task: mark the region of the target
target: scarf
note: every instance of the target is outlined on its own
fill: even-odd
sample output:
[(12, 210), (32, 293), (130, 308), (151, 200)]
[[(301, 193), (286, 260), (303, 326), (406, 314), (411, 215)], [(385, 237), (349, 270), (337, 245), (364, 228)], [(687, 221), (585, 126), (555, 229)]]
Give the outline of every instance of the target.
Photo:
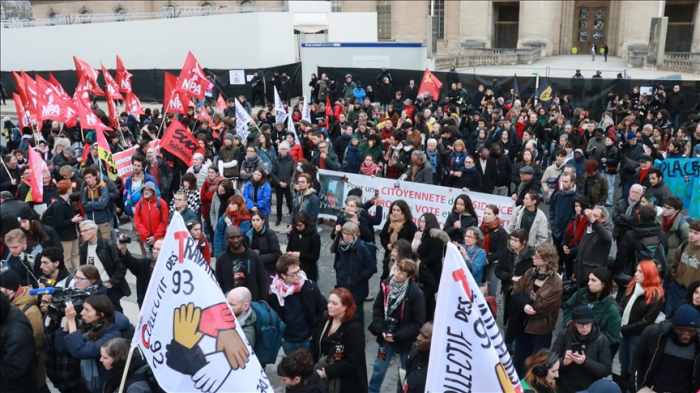
[(632, 211), (633, 213), (634, 206), (635, 206), (637, 202), (633, 202), (628, 196), (628, 206), (626, 210), (625, 215), (631, 215)]
[(662, 228), (665, 233), (668, 234), (672, 227), (676, 217), (678, 213), (677, 214), (670, 218), (663, 217), (663, 223)]
[(375, 175), (378, 167), (377, 166), (373, 161), (372, 165), (368, 166), (364, 165), (364, 162), (360, 167), (360, 171), (362, 174), (370, 176)]
[(629, 318), (633, 305), (638, 297), (645, 295), (645, 291), (639, 283), (635, 283), (635, 288), (624, 310), (621, 321), (621, 326), (625, 326), (629, 323)]
[(500, 226), (501, 226), (501, 222), (500, 218), (496, 217), (496, 219), (490, 223), (483, 220), (482, 221), (480, 228), (484, 236), (484, 242), (482, 248), (489, 253), (490, 251), (489, 245), (490, 241), (490, 233), (495, 230)]
[(428, 150), (425, 152), (429, 162), (431, 163), (433, 173), (435, 174), (437, 169), (437, 162), (439, 153), (437, 149), (434, 150), (436, 151), (431, 152)]
[(275, 276), (270, 286), (270, 291), (277, 296), (280, 306), (284, 307), (286, 297), (296, 293), (300, 292), (307, 278), (305, 273), (302, 269), (298, 272), (300, 279), (299, 283), (291, 285), (286, 284), (284, 280), (280, 278), (279, 274)]
[(395, 311), (404, 299), (407, 289), (409, 281), (408, 279), (401, 283), (397, 283), (392, 276), (390, 280), (389, 293), (387, 294), (384, 308), (384, 312), (385, 320)]
[(403, 227), (406, 221), (404, 216), (402, 215), (398, 218), (396, 218), (392, 215), (389, 216), (390, 224), (390, 243), (392, 244), (398, 240), (399, 233)]
[(415, 177), (419, 169), (422, 167), (426, 160), (424, 159), (422, 162), (418, 163), (414, 163), (411, 168), (411, 175), (410, 177), (411, 181), (415, 181)]
[(569, 224), (567, 228), (567, 234), (571, 239), (569, 242), (568, 246), (572, 247), (580, 241), (585, 232), (586, 224), (587, 220), (586, 216), (582, 215), (577, 215)]
[(356, 236), (353, 240), (352, 242), (345, 242), (341, 235), (341, 238), (338, 246), (342, 252), (346, 252), (354, 246), (354, 245), (357, 241), (358, 237)]
[(206, 183), (208, 187), (207, 189), (209, 194), (216, 194), (218, 191), (218, 187), (219, 183), (223, 180), (222, 178), (218, 177), (213, 180), (209, 179), (209, 177), (206, 178)]
[(399, 142), (396, 146), (390, 146), (389, 161), (390, 164), (395, 165), (400, 155), (401, 151), (403, 148), (403, 144)]
[(234, 212), (227, 210), (226, 213), (233, 220), (232, 225), (240, 226), (241, 223), (246, 220), (250, 220), (251, 218), (249, 214), (244, 215), (240, 215), (240, 211), (238, 210)]

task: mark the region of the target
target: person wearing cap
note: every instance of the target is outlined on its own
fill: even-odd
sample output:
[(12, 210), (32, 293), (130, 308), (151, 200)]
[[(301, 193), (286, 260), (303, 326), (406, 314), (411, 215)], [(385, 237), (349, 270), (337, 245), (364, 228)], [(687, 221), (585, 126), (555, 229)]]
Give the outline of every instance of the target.
[[(34, 352), (36, 361), (34, 365), (34, 374), (37, 381), (38, 391), (47, 391), (46, 386), (46, 372), (44, 364), (44, 358), (42, 354), (44, 339), (44, 328), (41, 311), (38, 306), (38, 296), (29, 296), (29, 291), (33, 288), (30, 286), (20, 286), (20, 275), (16, 272), (11, 270), (0, 274), (0, 292), (10, 300), (10, 304), (20, 309), (29, 320), (31, 325), (34, 337), (35, 348)], [(3, 363), (4, 368), (9, 366)]]
[(581, 178), (585, 173), (584, 168), (585, 163), (588, 161), (585, 156), (584, 152), (582, 148), (577, 148), (574, 152), (574, 158), (569, 160), (566, 165), (573, 165), (576, 169), (576, 174), (577, 178)]
[(629, 391), (646, 393), (657, 392), (697, 392), (700, 388), (700, 363), (697, 359), (700, 355), (700, 340), (697, 335), (700, 327), (700, 314), (691, 305), (685, 304), (677, 309), (672, 319), (658, 324), (652, 324), (645, 329), (636, 348), (632, 364), (632, 376), (627, 387)]
[(571, 314), (571, 320), (564, 329), (560, 332), (552, 346), (551, 350), (562, 355), (562, 361), (557, 382), (557, 393), (572, 393), (587, 389), (596, 381), (610, 375), (612, 371), (612, 359), (609, 342), (606, 336), (602, 334), (596, 322), (593, 310), (584, 305), (575, 307)]
[(642, 143), (638, 143), (636, 132), (631, 130), (627, 132), (626, 138), (626, 142), (620, 141), (617, 146), (621, 159), (619, 168), (620, 178), (620, 185), (622, 189), (622, 198), (628, 198), (629, 190), (633, 184), (638, 183), (638, 175), (636, 175), (637, 161), (638, 163), (639, 158), (645, 154)]
[(352, 75), (350, 74), (346, 74), (345, 77), (345, 81), (343, 89), (344, 89), (344, 93), (343, 94), (345, 99), (348, 100), (353, 97), (354, 97), (354, 91), (357, 87), (357, 85), (352, 79)]
[[(168, 204), (160, 197), (156, 194), (156, 185), (152, 182), (146, 182), (142, 188), (141, 193), (142, 197), (136, 205), (134, 211), (134, 225), (140, 236), (140, 241), (143, 242), (150, 258), (152, 255), (152, 250), (153, 246), (157, 240), (164, 238), (169, 220), (169, 213)], [(186, 199), (183, 197), (184, 206), (186, 209)]]
[(521, 181), (517, 188), (517, 192), (512, 195), (512, 198), (515, 202), (516, 206), (521, 206), (526, 195), (531, 191), (535, 191), (539, 193), (541, 190), (541, 185), (539, 181), (535, 178), (535, 170), (529, 165), (523, 165), (519, 170), (519, 175)]
[(653, 160), (649, 155), (644, 154), (638, 158), (639, 166), (635, 170), (635, 174), (633, 179), (635, 183), (642, 185), (645, 191), (649, 190), (651, 187), (651, 183), (648, 177), (650, 169), (652, 168)]

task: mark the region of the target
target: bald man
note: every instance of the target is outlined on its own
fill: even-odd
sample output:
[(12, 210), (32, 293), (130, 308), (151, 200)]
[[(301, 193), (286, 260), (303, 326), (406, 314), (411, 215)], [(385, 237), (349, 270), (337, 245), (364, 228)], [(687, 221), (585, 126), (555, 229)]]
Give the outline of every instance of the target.
[(163, 243), (162, 239), (156, 241), (153, 246), (153, 258), (137, 258), (130, 254), (127, 248), (128, 243), (124, 242), (127, 237), (125, 234), (121, 234), (118, 239), (122, 262), (127, 268), (136, 278), (136, 282), (137, 302), (140, 308), (141, 308), (152, 274), (152, 267), (156, 262)]
[(239, 287), (233, 289), (227, 293), (226, 298), (228, 303), (238, 322), (241, 326), (250, 346), (254, 349), (256, 342), (256, 332), (254, 327), (257, 317), (256, 313), (250, 306), (252, 299), (251, 291), (244, 287)]

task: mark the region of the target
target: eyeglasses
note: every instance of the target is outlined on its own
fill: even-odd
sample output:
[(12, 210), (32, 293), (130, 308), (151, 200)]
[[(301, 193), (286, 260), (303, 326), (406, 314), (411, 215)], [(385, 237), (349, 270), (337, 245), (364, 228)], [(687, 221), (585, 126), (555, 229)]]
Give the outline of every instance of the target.
[(299, 269), (294, 272), (289, 272), (285, 274), (286, 276), (291, 277), (295, 277), (299, 275), (300, 273), (300, 269)]
[(75, 276), (74, 279), (77, 282), (87, 281), (89, 279), (87, 278)]
[(43, 300), (39, 303), (42, 305), (48, 305), (52, 303), (49, 301)]

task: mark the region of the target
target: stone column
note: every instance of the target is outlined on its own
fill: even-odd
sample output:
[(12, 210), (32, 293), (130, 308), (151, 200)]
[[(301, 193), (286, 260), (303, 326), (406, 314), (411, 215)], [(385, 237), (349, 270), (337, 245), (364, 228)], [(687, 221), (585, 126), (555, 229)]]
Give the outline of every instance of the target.
[(460, 11), (460, 42), (462, 45), (467, 44), (484, 44), (483, 47), (492, 48), (493, 27), (494, 23), (493, 16), (493, 1), (461, 1), (462, 5)]
[(651, 18), (658, 15), (659, 4), (658, 1), (625, 1), (621, 5), (619, 21), (619, 37), (618, 42), (619, 44), (617, 52), (620, 57), (627, 58), (627, 49), (629, 45), (648, 45), (651, 22)]
[(544, 45), (544, 55), (549, 56), (559, 53), (560, 29), (560, 25), (562, 10), (562, 2), (538, 1), (520, 1), (520, 8), (519, 33), (518, 48), (526, 47), (528, 43)]

